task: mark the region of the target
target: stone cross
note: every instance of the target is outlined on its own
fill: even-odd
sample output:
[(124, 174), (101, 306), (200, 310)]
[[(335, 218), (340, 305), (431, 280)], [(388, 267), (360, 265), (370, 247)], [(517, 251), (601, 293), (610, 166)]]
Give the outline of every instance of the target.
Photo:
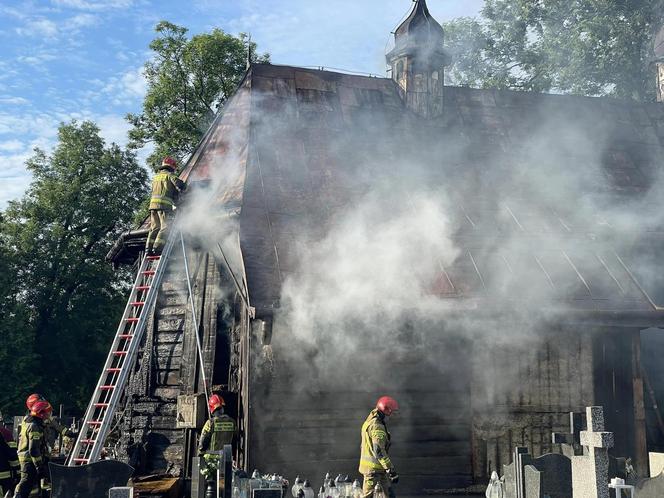
[(587, 430), (580, 432), (580, 443), (584, 448), (584, 455), (572, 457), (572, 476), (573, 498), (609, 498), (609, 477), (608, 473), (609, 465), (608, 449), (614, 446), (614, 434), (605, 431), (603, 409), (602, 407), (586, 407)]

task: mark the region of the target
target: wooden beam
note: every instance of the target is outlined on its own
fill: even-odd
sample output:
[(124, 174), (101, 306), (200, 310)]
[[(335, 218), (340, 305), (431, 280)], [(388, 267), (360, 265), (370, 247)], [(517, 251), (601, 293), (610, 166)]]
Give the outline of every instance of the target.
[(633, 392), (634, 426), (634, 458), (635, 468), (639, 476), (645, 477), (649, 475), (646, 424), (644, 397), (644, 391), (641, 362), (641, 341), (640, 330), (636, 330), (632, 332), (632, 370)]

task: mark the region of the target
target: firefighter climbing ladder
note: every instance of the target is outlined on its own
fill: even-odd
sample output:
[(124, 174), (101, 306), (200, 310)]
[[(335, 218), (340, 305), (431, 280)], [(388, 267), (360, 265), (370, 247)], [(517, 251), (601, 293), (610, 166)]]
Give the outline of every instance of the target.
[(147, 256), (143, 258), (109, 354), (85, 415), (82, 427), (68, 462), (69, 466), (83, 465), (98, 461), (105, 441), (113, 422), (113, 417), (131, 370), (135, 362), (151, 309), (155, 302), (168, 259), (176, 238), (176, 231), (173, 229), (160, 256)]

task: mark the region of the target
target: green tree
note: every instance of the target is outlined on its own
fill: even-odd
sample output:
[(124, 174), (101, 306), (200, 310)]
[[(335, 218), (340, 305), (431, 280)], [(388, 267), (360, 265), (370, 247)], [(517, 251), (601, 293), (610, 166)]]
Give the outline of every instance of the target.
[(145, 64), (144, 72), (148, 86), (141, 114), (128, 114), (127, 119), (133, 126), (129, 133), (130, 147), (139, 148), (152, 142), (156, 149), (147, 161), (154, 166), (165, 154), (182, 159), (192, 152), (213, 120), (215, 113), (235, 91), (246, 70), (248, 49), (250, 50), (252, 62), (269, 62), (269, 56), (256, 54), (256, 44), (249, 41), (245, 35), (233, 36), (218, 29), (188, 38), (186, 28), (162, 20), (156, 27), (157, 36), (150, 45), (154, 57)]
[(451, 81), (455, 84), (475, 86), (520, 89), (530, 91), (552, 91), (595, 96), (608, 95), (645, 101), (654, 99), (655, 80), (651, 63), (653, 38), (664, 20), (663, 0), (546, 0), (535, 2), (528, 0), (486, 0), (479, 19), (460, 18), (447, 24), (447, 39), (455, 61), (449, 72)]
[(5, 399), (5, 388), (0, 402), (18, 410), (28, 391), (36, 389), (46, 394), (56, 402), (75, 403), (80, 409), (85, 406), (106, 354), (126, 297), (128, 270), (117, 272), (105, 260), (105, 255), (119, 235), (130, 227), (136, 209), (147, 194), (147, 172), (139, 166), (133, 153), (124, 151), (114, 144), (106, 146), (95, 124), (87, 122), (60, 125), (57, 145), (50, 156), (38, 149), (26, 165), (34, 177), (23, 199), (9, 203), (0, 226), (2, 259), (12, 280), (14, 300), (0, 293), (3, 317), (10, 316), (11, 320), (1, 326), (17, 331), (11, 340), (0, 342), (0, 358), (11, 357), (9, 365), (3, 362), (1, 368), (10, 368), (21, 375), (0, 370), (3, 379), (11, 379), (12, 389), (8, 390), (9, 399)]

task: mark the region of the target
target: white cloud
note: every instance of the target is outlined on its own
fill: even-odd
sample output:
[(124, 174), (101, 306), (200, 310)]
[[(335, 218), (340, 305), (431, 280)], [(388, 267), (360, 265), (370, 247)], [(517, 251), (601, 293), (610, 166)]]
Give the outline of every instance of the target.
[(26, 21), (23, 27), (19, 27), (15, 29), (16, 33), (21, 36), (27, 36), (39, 38), (50, 39), (55, 38), (58, 34), (58, 25), (54, 22), (45, 18), (35, 18)]
[(109, 145), (112, 142), (122, 146), (126, 145), (128, 139), (127, 134), (131, 126), (124, 118), (123, 116), (109, 114), (97, 117), (98, 118), (90, 118), (97, 123), (101, 131), (101, 135)]
[(49, 51), (43, 51), (32, 55), (26, 55), (17, 57), (17, 61), (21, 63), (37, 66), (49, 61), (54, 60), (58, 57), (55, 54)]
[(90, 11), (100, 11), (118, 9), (126, 9), (130, 7), (134, 4), (134, 0), (52, 0), (52, 3), (57, 6), (62, 7)]
[(23, 142), (17, 139), (13, 139), (9, 140), (0, 142), (0, 151), (7, 152), (14, 152), (24, 150), (26, 146)]
[(0, 104), (13, 105), (23, 105), (30, 104), (28, 100), (22, 97), (8, 96), (0, 96)]
[(127, 71), (119, 77), (110, 78), (104, 87), (99, 91), (91, 95), (92, 98), (98, 98), (102, 96), (110, 98), (112, 105), (133, 106), (141, 102), (147, 91), (147, 82), (144, 76), (142, 67), (131, 69)]
[(100, 21), (99, 17), (93, 14), (85, 13), (80, 13), (68, 19), (64, 22), (65, 29), (72, 31), (78, 30), (82, 28), (97, 25)]

